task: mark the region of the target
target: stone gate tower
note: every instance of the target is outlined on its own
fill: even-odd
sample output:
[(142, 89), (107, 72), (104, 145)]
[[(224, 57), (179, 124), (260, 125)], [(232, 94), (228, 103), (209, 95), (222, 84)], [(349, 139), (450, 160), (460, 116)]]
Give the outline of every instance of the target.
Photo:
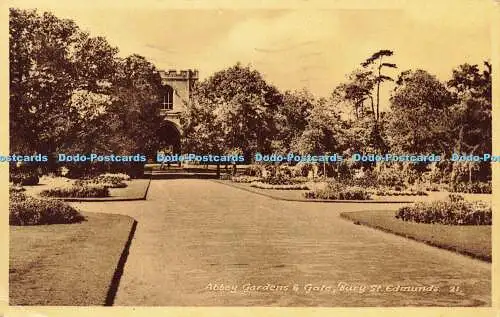
[(180, 116), (186, 105), (189, 101), (195, 83), (198, 79), (198, 71), (189, 69), (180, 71), (174, 70), (160, 71), (160, 74), (164, 90), (162, 99), (159, 106), (161, 115), (164, 119), (164, 123), (160, 130), (161, 137), (163, 140), (163, 146), (170, 149), (169, 152), (177, 153), (180, 149), (180, 139), (181, 135)]
[(161, 111), (161, 115), (165, 117), (165, 120), (173, 121), (179, 128), (179, 118), (180, 114), (191, 97), (191, 93), (195, 82), (198, 80), (198, 70), (187, 70), (175, 71), (177, 70), (160, 71), (161, 78), (165, 89), (163, 99), (160, 106)]

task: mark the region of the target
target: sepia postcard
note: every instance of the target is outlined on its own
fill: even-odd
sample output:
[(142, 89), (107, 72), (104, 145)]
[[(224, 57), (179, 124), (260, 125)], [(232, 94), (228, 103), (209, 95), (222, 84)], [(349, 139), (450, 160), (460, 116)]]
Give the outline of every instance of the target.
[(0, 251), (0, 316), (195, 315), (332, 315), (499, 316), (499, 279), (494, 267), (498, 259), (498, 229), (493, 229), (500, 152), (495, 143), (498, 131), (493, 104), (498, 102), (496, 76), (500, 51), (499, 2), (483, 0), (431, 1), (148, 1), (111, 2), (6, 1), (2, 3), (2, 95), (0, 170), (4, 199)]

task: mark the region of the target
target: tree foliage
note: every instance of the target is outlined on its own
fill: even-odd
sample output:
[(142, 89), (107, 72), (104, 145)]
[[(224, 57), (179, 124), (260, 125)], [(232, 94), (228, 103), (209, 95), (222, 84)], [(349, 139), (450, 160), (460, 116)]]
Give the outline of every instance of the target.
[[(274, 120), (274, 114), (283, 101), (282, 95), (275, 87), (267, 83), (259, 72), (241, 64), (237, 64), (224, 70), (217, 72), (210, 77), (198, 84), (193, 95), (192, 105), (188, 107), (186, 119), (183, 124), (185, 132), (186, 144), (189, 148), (201, 150), (207, 148), (215, 149), (220, 147), (226, 149), (242, 148), (247, 157), (257, 151), (268, 151), (271, 146), (272, 137), (276, 135), (276, 126)], [(210, 137), (202, 138), (211, 143), (218, 142), (210, 146), (206, 145), (200, 146), (199, 141), (192, 139), (199, 134), (209, 133)], [(214, 126), (216, 130), (208, 131), (202, 125)], [(200, 115), (194, 113), (194, 109), (200, 111)], [(191, 135), (192, 130), (196, 133)]]
[(391, 103), (391, 110), (389, 124), (389, 132), (392, 151), (417, 154), (436, 153), (449, 153), (450, 136), (446, 120), (451, 114), (452, 97), (445, 85), (434, 76), (423, 70), (405, 71), (401, 73), (397, 81), (397, 85), (390, 99)]
[(371, 69), (367, 73), (371, 78), (371, 88), (376, 87), (376, 98), (374, 113), (375, 123), (380, 119), (380, 87), (383, 82), (388, 81), (394, 81), (391, 77), (383, 74), (382, 71), (388, 68), (397, 68), (396, 64), (393, 63), (383, 62), (384, 59), (393, 55), (393, 51), (389, 50), (379, 50), (363, 62), (361, 64), (362, 67), (366, 69)]
[[(387, 61), (393, 55), (392, 51), (383, 49), (374, 53), (349, 74), (346, 81), (336, 86), (329, 98), (317, 98), (306, 90), (280, 92), (255, 69), (237, 64), (217, 72), (197, 84), (182, 116), (183, 150), (209, 154), (244, 154), (247, 159), (255, 152), (338, 153), (363, 153), (386, 152), (415, 154), (436, 153), (449, 154), (453, 152), (470, 153), (491, 152), (491, 111), (492, 105), (491, 64), (485, 61), (483, 65), (463, 64), (453, 70), (451, 78), (445, 83), (422, 69), (400, 72), (391, 95), (389, 111), (381, 111), (380, 90), (382, 84), (393, 80), (387, 72), (397, 66)], [(118, 57), (118, 49), (111, 46), (104, 37), (94, 37), (83, 31), (71, 20), (57, 18), (52, 13), (39, 13), (34, 10), (11, 9), (9, 18), (10, 88), (10, 151), (19, 153), (90, 152), (123, 154), (140, 153), (152, 156), (160, 145), (161, 139), (157, 134), (163, 126), (159, 108), (165, 87), (155, 66), (144, 57), (134, 54), (125, 58)]]
[(450, 131), (455, 137), (454, 149), (460, 153), (491, 153), (492, 147), (491, 143), (492, 137), (492, 100), (491, 89), (492, 85), (491, 78), (491, 64), (484, 62), (484, 70), (480, 70), (478, 65), (462, 64), (453, 70), (452, 79), (446, 83), (452, 92), (455, 102), (452, 111), (452, 117), (450, 121)]
[(317, 101), (311, 93), (305, 89), (298, 91), (286, 91), (283, 95), (283, 103), (277, 110), (274, 118), (278, 135), (274, 139), (273, 150), (277, 152), (286, 153), (290, 152), (292, 143), (296, 142), (298, 138), (302, 135), (308, 124), (313, 107), (315, 106)]
[(86, 32), (81, 31), (73, 21), (56, 17), (50, 13), (39, 13), (35, 10), (10, 9), (9, 25), (10, 81), (10, 129), (11, 151), (25, 153), (52, 153), (57, 151), (129, 153), (134, 152), (150, 152), (156, 139), (154, 134), (159, 118), (156, 113), (159, 100), (158, 93), (161, 86), (161, 80), (153, 65), (140, 56), (134, 55), (124, 59), (117, 58), (118, 49), (109, 45), (104, 37), (92, 37)]
[(297, 153), (307, 154), (308, 153), (340, 153), (346, 148), (346, 127), (337, 110), (331, 100), (320, 98), (315, 103), (307, 119), (308, 123), (301, 135), (292, 145), (292, 150)]

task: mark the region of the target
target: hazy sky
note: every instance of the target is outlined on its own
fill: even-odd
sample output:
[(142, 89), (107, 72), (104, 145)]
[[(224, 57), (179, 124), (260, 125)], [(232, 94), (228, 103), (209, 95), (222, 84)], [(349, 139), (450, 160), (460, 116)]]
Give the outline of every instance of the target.
[(79, 26), (92, 34), (105, 36), (110, 43), (120, 49), (120, 54), (124, 56), (135, 53), (145, 56), (160, 69), (198, 69), (202, 78), (238, 62), (251, 65), (262, 73), (267, 80), (282, 90), (306, 88), (319, 96), (325, 96), (366, 58), (379, 49), (392, 49), (395, 53), (391, 61), (399, 65), (397, 72), (407, 69), (423, 68), (445, 80), (449, 78), (452, 68), (462, 63), (479, 63), (490, 58), (490, 13), (493, 2), (480, 0), (468, 1), (428, 1), (416, 0), (407, 2), (404, 6), (381, 10), (368, 9), (358, 10), (319, 9), (312, 7), (288, 10), (284, 9), (203, 9), (189, 10), (129, 7), (117, 8), (62, 7), (38, 6), (42, 10), (50, 10), (59, 17), (74, 19)]

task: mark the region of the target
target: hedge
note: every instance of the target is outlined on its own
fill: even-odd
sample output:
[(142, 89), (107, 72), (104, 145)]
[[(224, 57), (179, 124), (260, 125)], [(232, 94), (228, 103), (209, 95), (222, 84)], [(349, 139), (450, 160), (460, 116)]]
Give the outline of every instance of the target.
[(53, 200), (40, 199), (23, 194), (25, 193), (12, 191), (10, 193), (9, 218), (9, 224), (18, 226), (33, 225), (60, 224), (67, 224), (81, 222), (86, 218), (76, 209), (61, 201)]
[(326, 188), (322, 189), (318, 189), (304, 193), (305, 198), (312, 199), (342, 200), (370, 200), (371, 196), (369, 192), (364, 189), (360, 187), (345, 187), (338, 184), (329, 184)]
[(395, 217), (404, 221), (410, 221), (420, 223), (434, 223), (448, 225), (492, 225), (492, 212), (491, 207), (486, 203), (478, 201), (474, 202), (464, 201), (457, 197), (450, 198), (450, 200), (443, 201), (423, 202), (417, 203), (413, 206), (409, 206), (401, 207), (396, 213)]
[(110, 196), (109, 188), (107, 186), (99, 185), (92, 185), (94, 186), (86, 185), (74, 185), (69, 187), (59, 187), (45, 190), (40, 193), (41, 196), (50, 197), (64, 197), (87, 198), (91, 198), (106, 197)]
[(262, 189), (266, 189), (287, 190), (307, 190), (310, 188), (306, 185), (304, 184), (300, 184), (280, 185), (274, 185), (266, 183), (260, 182), (253, 182), (249, 185), (252, 187)]

